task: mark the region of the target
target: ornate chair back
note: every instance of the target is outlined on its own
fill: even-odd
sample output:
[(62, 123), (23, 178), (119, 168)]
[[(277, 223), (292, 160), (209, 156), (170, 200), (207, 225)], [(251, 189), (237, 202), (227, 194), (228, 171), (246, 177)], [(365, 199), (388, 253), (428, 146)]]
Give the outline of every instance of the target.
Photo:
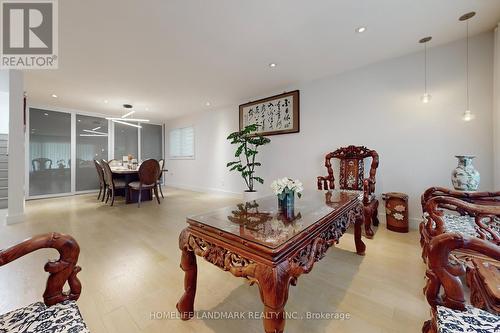
[(375, 181), (376, 171), (379, 164), (379, 158), (378, 154), (375, 150), (371, 150), (363, 146), (356, 146), (352, 145), (347, 147), (343, 147), (329, 153), (325, 157), (325, 166), (328, 172), (328, 176), (324, 177), (318, 177), (318, 189), (334, 189), (335, 187), (334, 180), (335, 182), (334, 172), (331, 161), (334, 158), (340, 160), (339, 181), (339, 186), (341, 190), (351, 190), (362, 191), (364, 190), (365, 168), (364, 166), (365, 160), (371, 158), (371, 164), (368, 177), (371, 181), (369, 185), (369, 192), (373, 193), (375, 189)]
[(158, 161), (154, 159), (149, 159), (141, 163), (138, 173), (139, 177), (139, 181), (144, 185), (149, 185), (156, 184), (160, 174), (160, 165)]

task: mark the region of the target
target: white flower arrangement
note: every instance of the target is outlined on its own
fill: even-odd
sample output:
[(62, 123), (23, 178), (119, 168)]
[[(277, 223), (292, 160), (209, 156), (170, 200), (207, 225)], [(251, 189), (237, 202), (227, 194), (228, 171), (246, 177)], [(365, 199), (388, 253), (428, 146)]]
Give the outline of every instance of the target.
[(271, 187), (273, 191), (278, 197), (282, 198), (285, 194), (290, 193), (297, 193), (297, 196), (300, 198), (302, 194), (301, 193), (303, 190), (303, 185), (298, 179), (294, 180), (291, 179), (287, 177), (283, 177), (285, 178), (275, 180), (272, 182)]

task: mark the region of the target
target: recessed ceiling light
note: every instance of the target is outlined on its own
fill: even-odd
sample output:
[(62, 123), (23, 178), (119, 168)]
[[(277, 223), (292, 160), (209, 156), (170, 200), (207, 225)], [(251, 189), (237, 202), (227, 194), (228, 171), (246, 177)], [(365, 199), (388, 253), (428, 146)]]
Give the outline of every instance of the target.
[(356, 31), (358, 33), (362, 33), (366, 31), (367, 29), (367, 28), (363, 26), (361, 27), (356, 28), (355, 32)]
[(211, 106), (211, 103), (207, 101), (205, 104), (207, 107)]
[(58, 98), (59, 97), (55, 94), (50, 95), (54, 98)]
[(108, 100), (106, 100), (102, 101), (106, 104), (108, 103)]
[(147, 107), (146, 106), (145, 111), (149, 111), (149, 108)]
[(48, 116), (48, 113), (44, 113), (45, 116)]
[(276, 63), (270, 63), (269, 66), (270, 68), (274, 68), (278, 66), (277, 65)]

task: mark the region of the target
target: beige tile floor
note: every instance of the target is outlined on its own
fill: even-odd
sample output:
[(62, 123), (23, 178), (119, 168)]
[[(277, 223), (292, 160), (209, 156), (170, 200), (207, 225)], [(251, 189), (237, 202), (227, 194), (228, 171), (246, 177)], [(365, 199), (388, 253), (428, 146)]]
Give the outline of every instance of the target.
[[(73, 235), (81, 246), (80, 264), (83, 269), (79, 276), (84, 286), (78, 305), (92, 333), (163, 332), (263, 332), (261, 321), (256, 319), (232, 320), (212, 320), (200, 318), (186, 322), (165, 318), (168, 313), (175, 311), (175, 304), (182, 293), (183, 274), (179, 267), (178, 235), (185, 226), (185, 216), (234, 203), (236, 199), (174, 189), (165, 189), (165, 199), (159, 207), (156, 202), (145, 203), (141, 208), (118, 201), (114, 208), (96, 202), (94, 194), (27, 202), (27, 223), (0, 227), (0, 247), (4, 248), (34, 234), (56, 231)], [(374, 240), (366, 239), (367, 253), (365, 257), (355, 255), (352, 233), (345, 234), (337, 248), (330, 249), (325, 258), (315, 265), (311, 273), (300, 277), (296, 287), (291, 287), (286, 309), (289, 313), (301, 316), (307, 312), (349, 312), (350, 320), (287, 320), (286, 332), (351, 332), (382, 333), (419, 332), (423, 321), (429, 318), (429, 309), (422, 294), (424, 266), (421, 260), (417, 231), (401, 234), (389, 232), (383, 226), (377, 229)], [(256, 286), (248, 286), (243, 279), (239, 279), (199, 259), (198, 264), (198, 291), (194, 307), (201, 311), (248, 311), (260, 313), (262, 307)], [(0, 268), (0, 314), (41, 299), (47, 274), (42, 270), (46, 259), (58, 257), (54, 250), (43, 250)]]

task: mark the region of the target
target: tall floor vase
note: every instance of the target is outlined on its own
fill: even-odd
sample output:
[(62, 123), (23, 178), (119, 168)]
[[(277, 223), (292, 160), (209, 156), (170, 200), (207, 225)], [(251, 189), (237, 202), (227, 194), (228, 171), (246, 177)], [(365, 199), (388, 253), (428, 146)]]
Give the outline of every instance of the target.
[(458, 166), (452, 171), (452, 175), (451, 179), (453, 185), (456, 190), (467, 191), (477, 191), (479, 187), (480, 181), (480, 174), (475, 168), (472, 162), (475, 156), (467, 155), (458, 155), (454, 157), (458, 158)]

